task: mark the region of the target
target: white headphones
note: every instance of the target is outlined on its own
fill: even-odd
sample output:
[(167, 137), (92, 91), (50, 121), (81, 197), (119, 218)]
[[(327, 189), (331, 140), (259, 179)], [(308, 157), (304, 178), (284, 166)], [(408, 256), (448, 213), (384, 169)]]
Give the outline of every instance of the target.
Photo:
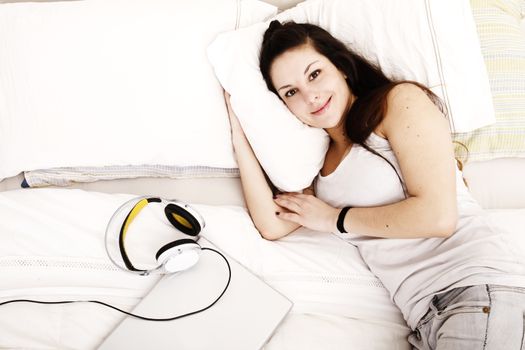
[[(189, 236), (196, 238), (204, 227), (204, 222), (201, 216), (192, 208), (188, 205), (174, 200), (167, 200), (156, 197), (139, 197), (128, 201), (119, 207), (109, 220), (105, 234), (105, 248), (110, 259), (118, 268), (143, 275), (148, 275), (153, 272), (176, 273), (190, 268), (197, 262), (201, 251), (206, 250), (213, 251), (224, 259), (228, 269), (228, 280), (223, 290), (217, 298), (207, 306), (198, 310), (179, 315), (162, 318), (155, 318), (134, 314), (102, 301), (94, 300), (74, 300), (46, 301), (26, 299), (17, 299), (0, 302), (0, 306), (7, 304), (19, 302), (25, 302), (41, 304), (67, 304), (77, 302), (90, 302), (106, 306), (130, 316), (143, 320), (154, 321), (171, 321), (202, 312), (210, 308), (224, 295), (231, 281), (231, 267), (226, 257), (219, 251), (209, 247), (201, 248), (195, 239), (179, 239), (166, 244), (159, 249), (156, 255), (158, 266), (149, 270), (143, 270), (135, 268), (129, 259), (124, 244), (125, 237), (130, 224), (142, 209), (149, 203), (155, 202), (164, 204), (164, 213), (168, 220), (176, 229)], [(119, 247), (121, 264), (113, 259), (108, 242), (108, 237), (119, 229), (118, 244), (111, 244), (112, 248)]]
[[(105, 244), (108, 255), (112, 262), (119, 267), (125, 270), (143, 275), (148, 275), (153, 272), (168, 273), (176, 273), (190, 268), (197, 263), (201, 251), (201, 247), (197, 242), (199, 234), (205, 226), (204, 220), (200, 214), (188, 205), (174, 200), (168, 200), (157, 197), (139, 197), (128, 201), (121, 206), (113, 215), (109, 221), (106, 230)], [(162, 246), (157, 252), (155, 257), (158, 264), (155, 268), (147, 270), (137, 269), (130, 260), (126, 251), (125, 244), (126, 235), (130, 225), (143, 208), (150, 203), (162, 203), (164, 206), (164, 212), (167, 219), (176, 229), (192, 238), (177, 239)], [(108, 238), (111, 234), (111, 231), (115, 231), (120, 227), (118, 238), (118, 245), (121, 259), (125, 266), (114, 260), (108, 246)], [(129, 210), (121, 224), (116, 222), (127, 210)]]

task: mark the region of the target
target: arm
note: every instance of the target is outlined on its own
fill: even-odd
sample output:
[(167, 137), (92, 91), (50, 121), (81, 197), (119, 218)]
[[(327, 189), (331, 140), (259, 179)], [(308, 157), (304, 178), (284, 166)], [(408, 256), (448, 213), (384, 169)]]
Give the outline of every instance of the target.
[[(388, 110), (382, 123), (376, 131), (379, 135), (388, 139), (399, 163), (408, 192), (408, 198), (399, 202), (385, 206), (369, 208), (353, 208), (345, 215), (344, 226), (347, 231), (377, 237), (402, 238), (445, 237), (454, 233), (457, 220), (457, 206), (456, 199), (454, 154), (447, 120), (421, 89), (411, 84), (402, 84), (395, 87), (388, 96)], [(279, 204), (289, 207), (297, 214), (283, 214), (282, 218), (298, 222), (310, 227), (317, 224), (325, 230), (336, 232), (337, 217), (341, 210), (330, 207), (314, 197), (287, 196), (278, 200)], [(297, 213), (299, 204), (303, 212)]]
[(398, 161), (407, 189), (409, 198), (394, 204), (376, 208), (364, 209), (356, 208), (349, 211), (345, 220), (345, 228), (352, 231), (382, 237), (445, 237), (451, 235), (455, 230), (457, 219), (457, 211), (454, 156), (448, 121), (428, 97), (424, 91), (412, 84), (402, 84), (395, 87), (388, 96), (388, 109), (385, 118), (377, 131), (380, 135), (388, 139)]
[(273, 194), (264, 173), (246, 137), (238, 120), (231, 107), (229, 95), (225, 92), (225, 98), (229, 115), (232, 133), (232, 141), (239, 169), (243, 193), (248, 210), (255, 225), (263, 238), (270, 240), (275, 240), (285, 236), (299, 227), (300, 225), (292, 222), (280, 220), (276, 217), (275, 213), (283, 209), (276, 204), (273, 200)]

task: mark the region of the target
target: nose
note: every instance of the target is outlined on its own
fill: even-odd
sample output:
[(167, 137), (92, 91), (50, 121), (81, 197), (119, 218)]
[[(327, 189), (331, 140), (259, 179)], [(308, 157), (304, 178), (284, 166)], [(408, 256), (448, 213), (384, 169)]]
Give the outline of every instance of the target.
[(310, 104), (314, 104), (318, 102), (319, 98), (319, 93), (318, 91), (310, 90), (312, 91), (307, 91), (304, 95), (307, 103)]

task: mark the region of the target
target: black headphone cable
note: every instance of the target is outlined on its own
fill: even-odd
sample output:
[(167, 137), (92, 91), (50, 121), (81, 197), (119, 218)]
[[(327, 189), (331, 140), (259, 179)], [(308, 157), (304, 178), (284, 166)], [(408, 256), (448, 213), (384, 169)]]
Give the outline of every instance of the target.
[(137, 315), (126, 311), (114, 306), (101, 301), (95, 300), (77, 300), (55, 301), (42, 301), (27, 299), (23, 299), (11, 300), (3, 302), (0, 302), (0, 306), (5, 305), (12, 303), (19, 302), (23, 302), (49, 305), (50, 304), (65, 304), (81, 302), (86, 302), (99, 304), (113, 309), (125, 314), (142, 320), (151, 321), (171, 321), (196, 314), (204, 311), (208, 309), (217, 303), (222, 297), (228, 288), (231, 280), (231, 267), (226, 257), (220, 252), (216, 250), (211, 248), (204, 247), (200, 250), (209, 250), (214, 252), (221, 256), (224, 260), (228, 268), (228, 280), (225, 287), (219, 296), (209, 305), (205, 307), (198, 310), (181, 315), (176, 316), (168, 318), (153, 318)]

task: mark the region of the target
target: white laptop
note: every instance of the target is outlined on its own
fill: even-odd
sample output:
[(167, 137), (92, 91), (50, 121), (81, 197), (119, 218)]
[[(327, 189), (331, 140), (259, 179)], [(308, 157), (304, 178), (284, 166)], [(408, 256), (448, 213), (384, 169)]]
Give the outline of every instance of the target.
[[(141, 320), (128, 315), (103, 342), (98, 349), (160, 349), (208, 350), (213, 349), (244, 350), (261, 349), (290, 310), (293, 303), (230, 257), (226, 256), (230, 264), (232, 272), (230, 285), (220, 300), (210, 308), (200, 313), (175, 320), (158, 322)], [(201, 254), (198, 263), (190, 269), (178, 274), (163, 276), (132, 312), (142, 316), (156, 318), (169, 318), (201, 309), (212, 303), (224, 289), (228, 278), (228, 270), (225, 262), (218, 254), (205, 249)], [(208, 241), (202, 238), (198, 241), (201, 246), (217, 249)]]

